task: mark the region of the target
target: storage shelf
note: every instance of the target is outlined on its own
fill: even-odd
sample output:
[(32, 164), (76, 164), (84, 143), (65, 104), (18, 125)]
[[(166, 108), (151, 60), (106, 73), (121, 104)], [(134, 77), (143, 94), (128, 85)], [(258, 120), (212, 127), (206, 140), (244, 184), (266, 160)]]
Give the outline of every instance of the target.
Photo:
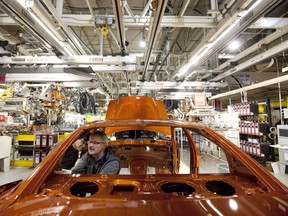
[(16, 136), (16, 140), (19, 141), (34, 141), (34, 135), (32, 134), (26, 134), (28, 135), (24, 134), (26, 135), (22, 134), (20, 134)]

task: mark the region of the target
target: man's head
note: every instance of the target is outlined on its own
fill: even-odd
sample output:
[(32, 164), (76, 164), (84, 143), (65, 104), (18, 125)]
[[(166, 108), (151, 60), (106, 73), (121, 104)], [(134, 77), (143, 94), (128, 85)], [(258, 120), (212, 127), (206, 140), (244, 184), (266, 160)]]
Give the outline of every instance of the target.
[(96, 158), (97, 160), (102, 158), (105, 152), (105, 150), (108, 145), (108, 138), (104, 132), (100, 131), (94, 131), (90, 134), (88, 144), (88, 153)]

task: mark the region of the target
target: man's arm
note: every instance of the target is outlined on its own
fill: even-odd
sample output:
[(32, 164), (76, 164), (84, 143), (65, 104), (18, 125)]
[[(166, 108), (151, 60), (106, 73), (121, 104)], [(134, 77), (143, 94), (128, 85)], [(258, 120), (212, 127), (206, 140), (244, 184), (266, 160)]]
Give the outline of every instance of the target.
[(87, 172), (87, 153), (85, 154), (80, 158), (82, 159), (78, 159), (75, 164), (73, 168), (71, 170), (72, 174), (86, 174)]

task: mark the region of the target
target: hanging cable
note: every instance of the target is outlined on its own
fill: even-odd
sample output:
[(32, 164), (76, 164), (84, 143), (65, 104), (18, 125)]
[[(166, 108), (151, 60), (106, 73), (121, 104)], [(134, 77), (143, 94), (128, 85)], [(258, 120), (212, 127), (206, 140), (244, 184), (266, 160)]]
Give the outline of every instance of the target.
[(94, 97), (90, 93), (85, 91), (85, 92), (80, 93), (79, 99), (78, 102), (79, 113), (83, 114), (90, 113), (88, 112), (96, 114), (96, 109)]

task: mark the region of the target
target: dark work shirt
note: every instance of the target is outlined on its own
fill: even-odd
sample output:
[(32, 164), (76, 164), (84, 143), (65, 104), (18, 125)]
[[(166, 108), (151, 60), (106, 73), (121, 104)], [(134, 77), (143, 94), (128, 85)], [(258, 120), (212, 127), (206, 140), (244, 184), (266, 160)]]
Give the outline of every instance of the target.
[(113, 155), (106, 151), (106, 152), (102, 159), (95, 161), (95, 160), (88, 152), (84, 154), (81, 158), (79, 162), (78, 161), (72, 169), (72, 174), (118, 174), (120, 169), (120, 164), (118, 158), (114, 155)]
[(74, 166), (76, 161), (77, 161), (78, 157), (78, 151), (71, 145), (66, 151), (62, 158), (60, 163), (60, 167), (63, 169), (70, 169)]

